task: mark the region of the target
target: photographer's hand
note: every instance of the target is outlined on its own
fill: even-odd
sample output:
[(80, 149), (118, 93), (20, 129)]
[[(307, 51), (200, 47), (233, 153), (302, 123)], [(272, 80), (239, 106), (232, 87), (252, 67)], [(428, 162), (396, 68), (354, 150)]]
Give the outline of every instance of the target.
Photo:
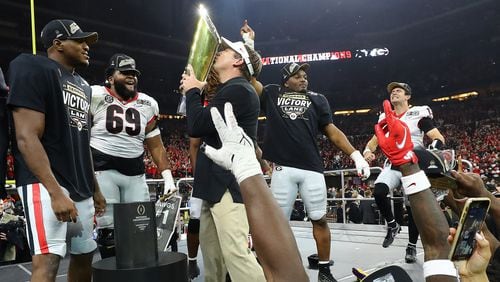
[(486, 197), (490, 199), (491, 203), (490, 208), (488, 213), (492, 217), (496, 224), (497, 228), (496, 232), (500, 232), (500, 199), (496, 198), (492, 193), (488, 191), (484, 185), (484, 183), (479, 175), (472, 173), (465, 173), (453, 171), (452, 170), (451, 175), (456, 178), (458, 188), (458, 192), (463, 195), (469, 197)]
[[(456, 261), (455, 264), (456, 265), (460, 275), (461, 281), (487, 281), (486, 271), (491, 255), (490, 246), (489, 242), (485, 238), (482, 232), (475, 234), (476, 246), (474, 251), (472, 255), (468, 260)], [(456, 228), (450, 228), (450, 234), (448, 238), (448, 242), (452, 242), (454, 237), (456, 234)]]
[(486, 188), (483, 181), (479, 175), (474, 173), (468, 173), (453, 171), (451, 171), (451, 174), (456, 180), (458, 188), (458, 192), (463, 195), (469, 197), (488, 197), (490, 193)]

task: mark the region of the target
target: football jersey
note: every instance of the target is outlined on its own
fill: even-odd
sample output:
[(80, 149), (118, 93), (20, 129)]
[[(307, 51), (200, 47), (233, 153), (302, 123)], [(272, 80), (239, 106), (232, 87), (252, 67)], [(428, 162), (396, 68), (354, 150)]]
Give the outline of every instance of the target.
[[(423, 118), (428, 118), (433, 119), (432, 110), (427, 106), (414, 106), (406, 111), (399, 119), (406, 123), (410, 131), (411, 135), (411, 139), (413, 143), (415, 148), (419, 147), (424, 148), (423, 140), (424, 136), (424, 132), (420, 129), (418, 125), (419, 121)], [(385, 113), (381, 113), (379, 117), (379, 122), (385, 118)]]
[(101, 86), (92, 86), (92, 97), (90, 111), (93, 117), (93, 123), (91, 131), (91, 139), (90, 143), (91, 147), (111, 156), (126, 158), (138, 158), (144, 151), (145, 130), (147, 125), (155, 120), (159, 113), (159, 108), (157, 103), (152, 97), (140, 92), (131, 101), (123, 102), (108, 88)]

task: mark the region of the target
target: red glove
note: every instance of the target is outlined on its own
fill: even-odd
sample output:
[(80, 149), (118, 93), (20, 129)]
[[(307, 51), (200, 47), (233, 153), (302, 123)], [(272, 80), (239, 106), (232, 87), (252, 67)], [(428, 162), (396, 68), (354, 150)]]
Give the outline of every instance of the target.
[(385, 118), (375, 125), (375, 133), (377, 137), (379, 145), (381, 149), (391, 162), (393, 165), (398, 166), (408, 163), (417, 163), (418, 159), (413, 150), (413, 145), (409, 128), (405, 123), (397, 118), (392, 110), (390, 102), (386, 99), (383, 104), (385, 114)]

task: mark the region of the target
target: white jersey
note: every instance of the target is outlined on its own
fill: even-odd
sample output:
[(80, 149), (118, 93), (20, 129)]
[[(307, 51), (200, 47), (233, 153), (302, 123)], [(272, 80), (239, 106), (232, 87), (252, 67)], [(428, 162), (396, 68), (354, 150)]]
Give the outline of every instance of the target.
[[(425, 148), (423, 143), (424, 133), (418, 126), (419, 121), (423, 118), (429, 117), (427, 118), (433, 119), (432, 110), (427, 106), (414, 106), (406, 111), (399, 119), (403, 121), (408, 125), (411, 135), (411, 139), (413, 143), (415, 148), (422, 147), (420, 148)], [(385, 118), (385, 113), (381, 113), (379, 117), (379, 122)]]
[(144, 151), (145, 130), (147, 125), (155, 120), (159, 113), (159, 108), (157, 102), (151, 97), (143, 93), (139, 92), (132, 101), (123, 102), (113, 93), (108, 88), (101, 86), (92, 86), (92, 97), (90, 111), (93, 117), (93, 123), (91, 131), (91, 135), (90, 146), (106, 154), (117, 157), (128, 158), (138, 158)]

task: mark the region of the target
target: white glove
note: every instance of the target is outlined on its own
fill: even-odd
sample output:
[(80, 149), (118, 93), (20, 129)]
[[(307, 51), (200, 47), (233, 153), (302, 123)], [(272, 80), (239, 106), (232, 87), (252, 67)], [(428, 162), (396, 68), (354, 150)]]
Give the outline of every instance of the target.
[(242, 37), (245, 44), (247, 45), (252, 49), (254, 49), (254, 40), (251, 38), (250, 33), (242, 33)]
[(233, 112), (232, 105), (226, 101), (224, 108), (226, 123), (215, 106), (210, 109), (213, 122), (218, 133), (222, 143), (222, 147), (217, 150), (209, 145), (203, 144), (201, 150), (212, 160), (217, 164), (225, 169), (230, 170), (234, 174), (239, 184), (247, 178), (255, 175), (262, 174), (261, 168), (256, 156), (253, 142), (238, 124)]
[(368, 163), (367, 162), (358, 150), (357, 150), (350, 154), (351, 159), (355, 162), (355, 165), (357, 170), (358, 176), (362, 177), (363, 180), (369, 178), (370, 174), (370, 168)]
[(162, 193), (168, 197), (169, 197), (174, 194), (177, 190), (176, 186), (175, 186), (173, 177), (172, 176), (171, 170), (167, 169), (161, 172), (161, 174), (164, 180), (164, 193)]

